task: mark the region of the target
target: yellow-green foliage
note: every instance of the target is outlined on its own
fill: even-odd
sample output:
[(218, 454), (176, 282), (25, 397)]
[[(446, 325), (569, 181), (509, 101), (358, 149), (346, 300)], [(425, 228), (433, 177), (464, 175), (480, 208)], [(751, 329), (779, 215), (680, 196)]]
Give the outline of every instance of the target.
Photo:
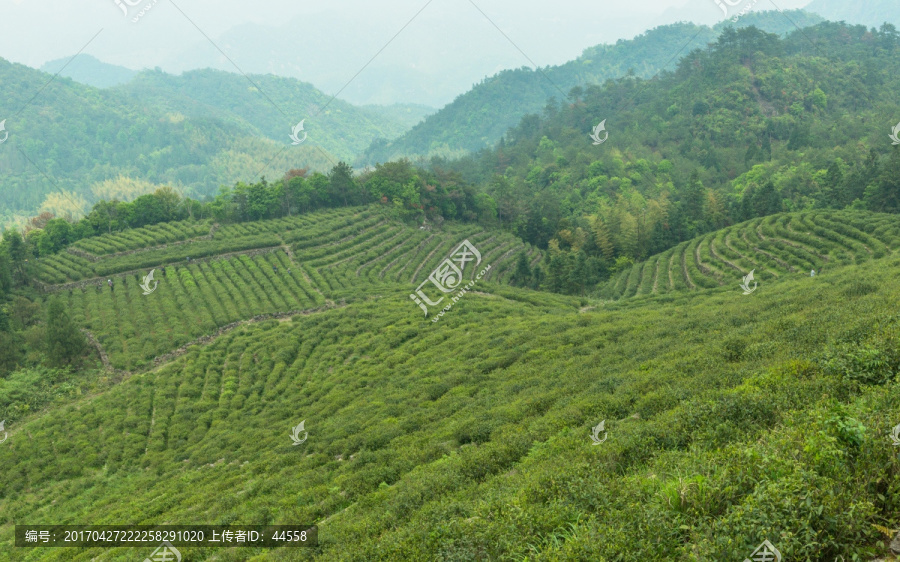
[[(898, 258), (888, 257), (859, 266), (831, 267), (818, 277), (779, 278), (747, 297), (738, 288), (676, 293), (657, 298), (590, 303), (488, 283), (461, 299), (439, 324), (422, 318), (403, 285), (381, 287), (375, 298), (281, 322), (269, 321), (239, 328), (157, 370), (134, 375), (99, 395), (81, 397), (40, 415), (13, 419), (9, 439), (0, 449), (0, 552), (12, 552), (13, 523), (318, 523), (320, 550), (181, 549), (188, 560), (733, 560), (745, 558), (766, 538), (776, 545), (786, 560), (869, 559), (885, 548), (880, 528), (900, 528), (899, 459), (888, 435), (900, 419), (900, 348)], [(126, 304), (135, 294), (117, 293), (112, 313), (172, 338), (164, 318), (191, 316), (181, 308), (200, 299), (241, 315), (237, 307), (286, 306), (270, 292), (256, 291), (271, 274), (257, 257), (217, 262), (188, 270), (200, 293), (214, 279), (230, 288), (194, 295), (159, 291), (161, 309), (146, 316), (131, 314)], [(130, 549), (29, 551), (28, 560), (131, 560), (147, 554)], [(302, 446), (292, 446), (289, 429), (304, 419), (310, 439)], [(609, 439), (596, 447), (589, 438), (591, 427), (604, 420)], [(221, 323), (212, 306), (199, 322)]]
[[(510, 234), (469, 225), (447, 225), (441, 230), (423, 230), (389, 221), (374, 206), (331, 210), (292, 218), (228, 225), (215, 230), (213, 239), (192, 241), (163, 248), (148, 245), (138, 252), (124, 255), (106, 254), (96, 263), (66, 251), (37, 261), (44, 281), (101, 277), (91, 285), (62, 291), (77, 322), (96, 336), (115, 368), (130, 369), (147, 367), (151, 360), (231, 323), (260, 315), (315, 309), (334, 302), (369, 298), (404, 286), (411, 293), (466, 237), (481, 251), (483, 263), (493, 265), (485, 281), (507, 282), (512, 273), (516, 254), (523, 251), (539, 259), (542, 255)], [(137, 229), (104, 239), (105, 248), (126, 247), (124, 242), (151, 229)], [(151, 295), (144, 295), (139, 283), (153, 267), (158, 288)], [(260, 255), (216, 255), (244, 251), (260, 251)], [(105, 283), (107, 274), (115, 278), (112, 291)]]
[[(861, 263), (891, 254), (891, 249), (900, 246), (900, 222), (895, 214), (875, 213), (863, 211), (817, 211), (798, 213), (783, 213), (755, 219), (702, 236), (643, 262), (638, 263), (609, 281), (599, 294), (606, 298), (621, 298), (723, 286), (730, 291), (753, 269), (756, 280), (766, 282), (784, 277), (810, 275), (811, 270), (818, 271), (852, 263)], [(648, 267), (648, 261), (662, 260), (658, 270), (655, 265)], [(671, 267), (672, 279), (667, 274)]]

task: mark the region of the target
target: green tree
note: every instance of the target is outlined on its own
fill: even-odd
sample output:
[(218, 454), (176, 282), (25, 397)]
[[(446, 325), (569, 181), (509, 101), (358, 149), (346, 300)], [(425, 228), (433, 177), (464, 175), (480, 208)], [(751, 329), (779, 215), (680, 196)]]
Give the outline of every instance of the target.
[(48, 361), (53, 366), (62, 367), (72, 364), (85, 353), (87, 346), (85, 339), (69, 316), (63, 303), (59, 298), (53, 298), (48, 305), (47, 318), (46, 340)]
[(889, 160), (882, 168), (876, 179), (865, 190), (865, 203), (870, 210), (880, 212), (895, 213), (900, 212), (900, 149), (894, 149)]
[(12, 264), (6, 252), (0, 249), (0, 301), (4, 300), (6, 296), (12, 289)]
[(357, 204), (364, 202), (360, 196), (361, 193), (355, 180), (354, 180), (352, 167), (343, 161), (335, 165), (328, 175), (329, 185), (329, 198), (334, 206), (342, 205), (345, 206)]
[(527, 286), (531, 281), (532, 277), (532, 273), (527, 255), (523, 250), (518, 256), (516, 267), (512, 279), (515, 284), (519, 286)]
[(28, 249), (22, 236), (15, 228), (7, 230), (3, 235), (3, 239), (0, 242), (0, 253), (4, 253), (8, 258), (11, 264), (15, 282), (24, 284), (27, 280), (27, 274), (25, 266), (29, 256)]
[(0, 330), (0, 375), (4, 375), (14, 371), (21, 366), (21, 361), (25, 352), (21, 335), (15, 332)]

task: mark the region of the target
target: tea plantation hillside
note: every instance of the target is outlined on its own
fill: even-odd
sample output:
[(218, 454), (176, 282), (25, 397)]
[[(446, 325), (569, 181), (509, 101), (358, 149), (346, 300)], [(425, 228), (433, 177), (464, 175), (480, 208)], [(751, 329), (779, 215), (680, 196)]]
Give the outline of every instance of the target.
[(819, 211), (798, 213), (784, 213), (755, 219), (693, 239), (626, 269), (610, 280), (601, 292), (604, 297), (617, 299), (723, 286), (731, 288), (752, 270), (757, 281), (770, 281), (791, 276), (810, 275), (811, 270), (819, 271), (849, 264), (859, 264), (889, 255), (900, 247), (900, 222), (896, 215), (861, 211)]
[[(489, 283), (463, 297), (437, 324), (420, 316), (404, 288), (379, 287), (373, 298), (318, 312), (244, 325), (154, 370), (132, 375), (101, 393), (76, 396), (46, 412), (14, 420), (0, 452), (0, 553), (4, 560), (126, 561), (151, 554), (133, 549), (12, 549), (14, 521), (34, 524), (229, 523), (318, 524), (320, 545), (318, 549), (181, 548), (186, 561), (647, 560), (744, 560), (765, 539), (777, 546), (785, 560), (867, 560), (885, 553), (890, 531), (900, 528), (900, 460), (889, 433), (900, 420), (900, 275), (900, 258), (888, 257), (858, 265), (828, 267), (816, 278), (783, 275), (750, 296), (737, 289), (685, 292), (663, 299), (631, 299), (590, 306), (575, 299)], [(341, 263), (343, 253), (304, 268), (339, 283), (380, 254), (384, 260), (369, 269), (395, 271), (390, 249), (407, 240), (373, 228), (360, 244), (387, 249)], [(294, 447), (289, 434), (303, 420), (309, 440)], [(430, 259), (416, 258), (397, 278), (409, 282), (414, 264), (430, 265)], [(594, 445), (590, 430), (602, 422), (602, 443)], [(419, 253), (430, 254), (427, 232)]]
[[(285, 219), (222, 226), (205, 223), (163, 224), (80, 241), (61, 253), (38, 260), (32, 268), (48, 293), (62, 295), (74, 320), (94, 336), (115, 369), (132, 369), (148, 365), (152, 360), (231, 324), (263, 315), (282, 315), (334, 306), (335, 302), (369, 298), (383, 291), (402, 287), (411, 292), (464, 239), (470, 240), (492, 267), (483, 280), (505, 282), (512, 274), (516, 256), (524, 251), (535, 266), (543, 255), (510, 234), (470, 225), (446, 225), (440, 230), (415, 229), (390, 220), (375, 206), (332, 210)], [(140, 283), (153, 267), (159, 285), (152, 294), (145, 295)]]

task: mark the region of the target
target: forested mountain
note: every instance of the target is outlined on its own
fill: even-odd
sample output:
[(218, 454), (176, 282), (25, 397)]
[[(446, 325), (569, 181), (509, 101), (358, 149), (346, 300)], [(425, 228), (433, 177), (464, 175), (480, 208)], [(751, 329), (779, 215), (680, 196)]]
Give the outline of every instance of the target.
[(848, 2), (841, 0), (814, 0), (805, 7), (807, 11), (816, 13), (831, 21), (844, 21), (851, 24), (862, 24), (872, 27), (879, 27), (885, 22), (900, 26), (900, 3), (895, 0), (867, 0), (863, 2)]
[[(681, 60), (676, 70), (647, 83), (631, 76), (604, 85), (574, 90), (571, 103), (548, 106), (542, 115), (527, 116), (498, 147), (455, 162), (435, 161), (435, 167), (458, 172), (466, 181), (483, 186), (496, 205), (498, 220), (536, 246), (549, 248), (556, 261), (554, 269), (563, 291), (582, 291), (569, 285), (570, 269), (580, 267), (581, 286), (590, 287), (624, 266), (701, 234), (744, 220), (783, 211), (854, 208), (900, 213), (900, 151), (893, 149), (889, 135), (900, 117), (895, 101), (900, 84), (897, 31), (889, 25), (874, 33), (864, 27), (824, 23), (781, 39), (754, 28), (727, 29), (709, 49), (694, 51)], [(588, 133), (603, 119), (609, 136), (604, 144), (594, 147)]]
[[(357, 171), (317, 142), (356, 145), (382, 121), (410, 123), (422, 107), (355, 108), (335, 102), (317, 118), (325, 94), (291, 80), (200, 71), (177, 77), (146, 71), (127, 85), (100, 90), (0, 60), (0, 116), (10, 136), (0, 136), (0, 193), (21, 208), (36, 205), (48, 190), (72, 189), (48, 200), (63, 210), (89, 197), (98, 200), (80, 221), (46, 211), (0, 237), (0, 561), (90, 561), (279, 562), (562, 561), (887, 560), (900, 553), (900, 275), (900, 35), (896, 28), (822, 22), (787, 34), (732, 26), (676, 59), (671, 69), (644, 79), (666, 41), (710, 30), (686, 24), (657, 29), (634, 44), (600, 48), (554, 73), (587, 83), (521, 117), (496, 143), (458, 159), (395, 160)], [(304, 525), (303, 548), (240, 543), (178, 541), (178, 555), (157, 542), (75, 545), (16, 544), (24, 525), (132, 525)], [(519, 89), (483, 99), (485, 112), (501, 100), (529, 105), (534, 84), (524, 71), (505, 74), (492, 87), (521, 80)], [(599, 82), (579, 67), (617, 63), (617, 77)], [(285, 135), (304, 116), (310, 141), (292, 147)]]
[(182, 114), (191, 119), (231, 121), (249, 136), (261, 135), (280, 143), (287, 140), (293, 126), (305, 118), (304, 129), (309, 135), (309, 140), (339, 159), (351, 160), (377, 136), (396, 137), (407, 129), (402, 122), (389, 117), (377, 106), (360, 108), (321, 92), (312, 85), (295, 79), (273, 76), (250, 76), (253, 85), (241, 74), (207, 69), (187, 72), (177, 76), (158, 71), (143, 71), (128, 83), (116, 89), (126, 97), (142, 100), (167, 112)]
[[(894, 256), (860, 257), (815, 277), (766, 278), (752, 298), (731, 286), (611, 303), (504, 286), (503, 256), (522, 250), (521, 242), (475, 226), (453, 225), (430, 233), (394, 223), (374, 207), (324, 211), (302, 217), (229, 225), (202, 238), (196, 223), (171, 223), (114, 235), (78, 249), (87, 266), (117, 272), (111, 287), (101, 279), (33, 291), (18, 289), (0, 317), (0, 362), (12, 363), (15, 372), (0, 375), (0, 418), (6, 422), (0, 454), (0, 553), (13, 552), (11, 560), (132, 561), (157, 547), (14, 548), (15, 524), (66, 524), (317, 525), (317, 548), (202, 547), (179, 543), (180, 555), (193, 562), (221, 560), (386, 562), (434, 560), (738, 560), (767, 540), (788, 560), (869, 560), (885, 555), (898, 522), (900, 465), (890, 438), (898, 406), (900, 280), (897, 276), (899, 230), (882, 237)], [(497, 273), (460, 298), (438, 323), (424, 317), (407, 295), (464, 236), (474, 241)], [(151, 294), (143, 293), (135, 263), (156, 263), (160, 274)], [(74, 253), (34, 265), (41, 275), (64, 271)], [(857, 212), (854, 220), (879, 226), (887, 217)], [(244, 242), (265, 248), (234, 252)], [(203, 259), (183, 260), (192, 251), (202, 251)], [(299, 423), (304, 441), (290, 437)], [(5, 239), (0, 256), (14, 249)]]
[[(0, 225), (18, 222), (43, 210), (61, 216), (81, 216), (99, 198), (129, 200), (166, 184), (196, 198), (216, 194), (221, 186), (258, 180), (260, 174), (280, 174), (289, 168), (329, 169), (342, 158), (349, 159), (376, 137), (398, 135), (424, 112), (423, 108), (358, 108), (324, 94), (296, 80), (269, 76), (253, 77), (261, 93), (242, 76), (218, 71), (196, 71), (176, 77), (156, 71), (145, 71), (123, 86), (99, 90), (59, 76), (51, 82), (50, 75), (0, 59), (0, 81), (5, 85), (0, 98), (0, 115), (10, 138), (0, 146)], [(301, 146), (291, 146), (290, 132), (302, 118), (309, 139)]]
[(420, 122), (429, 115), (438, 111), (434, 108), (419, 104), (407, 103), (398, 103), (389, 105), (364, 105), (359, 108), (371, 111), (393, 121), (403, 127), (404, 132)]
[(134, 70), (102, 62), (93, 56), (82, 53), (76, 56), (49, 61), (41, 66), (40, 71), (53, 75), (59, 73), (60, 76), (66, 77), (83, 84), (99, 88), (106, 88), (126, 83), (138, 73)]
[[(715, 39), (724, 27), (735, 24), (725, 22), (713, 28), (685, 23), (657, 27), (631, 40), (620, 40), (614, 45), (598, 45), (585, 50), (580, 57), (565, 64), (536, 70), (527, 67), (504, 71), (481, 82), (393, 142), (385, 138), (376, 140), (358, 162), (370, 164), (387, 161), (398, 157), (422, 155), (450, 158), (493, 145), (526, 114), (540, 111), (551, 97), (561, 100), (573, 87), (597, 84), (629, 74), (646, 79), (661, 71), (674, 69), (679, 58), (694, 48), (703, 48)], [(751, 13), (739, 19), (737, 26), (754, 25), (769, 32), (781, 34), (796, 30), (790, 19), (801, 27), (818, 23), (822, 18), (802, 11), (788, 12), (789, 19), (777, 12)]]

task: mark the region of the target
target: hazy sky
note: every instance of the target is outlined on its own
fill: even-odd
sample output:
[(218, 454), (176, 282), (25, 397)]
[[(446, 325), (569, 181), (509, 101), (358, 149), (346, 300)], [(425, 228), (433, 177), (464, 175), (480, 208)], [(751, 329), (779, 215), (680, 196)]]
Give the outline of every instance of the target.
[[(235, 71), (232, 61), (248, 73), (270, 72), (305, 79), (331, 94), (352, 78), (410, 19), (415, 18), (376, 59), (367, 72), (383, 72), (400, 85), (405, 73), (432, 73), (436, 79), (450, 77), (454, 85), (440, 88), (459, 92), (501, 69), (529, 65), (528, 59), (487, 20), (491, 20), (537, 65), (559, 64), (577, 57), (586, 47), (632, 37), (652, 27), (680, 20), (711, 24), (725, 19), (715, 0), (440, 0), (334, 0), (323, 2), (295, 0), (145, 0), (135, 7), (139, 0), (0, 0), (0, 57), (36, 68), (53, 59), (69, 57), (81, 49), (103, 61), (135, 69), (157, 67), (175, 73), (194, 68), (213, 67)], [(342, 96), (358, 102), (373, 79), (371, 75)], [(787, 10), (805, 6), (810, 0), (777, 0), (777, 7)], [(776, 9), (772, 0), (743, 0), (758, 10)], [(379, 99), (373, 101), (426, 101), (444, 103), (451, 100), (422, 94), (423, 100)], [(153, 6), (136, 24), (132, 22), (142, 6)], [(402, 98), (404, 93), (387, 91), (379, 96)], [(204, 33), (225, 53), (226, 57), (204, 37)], [(129, 10), (127, 17), (117, 2)]]

